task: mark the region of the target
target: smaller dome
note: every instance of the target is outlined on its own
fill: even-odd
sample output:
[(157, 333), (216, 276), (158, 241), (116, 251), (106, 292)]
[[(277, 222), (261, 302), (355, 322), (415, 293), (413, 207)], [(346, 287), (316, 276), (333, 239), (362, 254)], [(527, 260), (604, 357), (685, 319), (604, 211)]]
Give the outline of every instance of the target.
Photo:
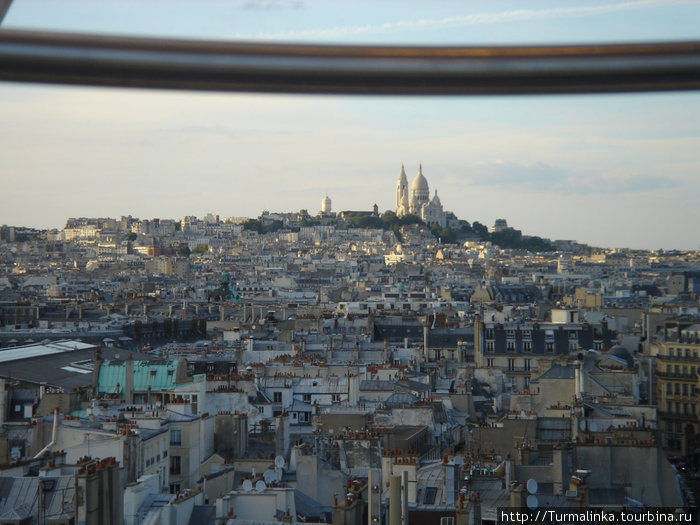
[(614, 345), (609, 351), (609, 356), (618, 358), (618, 359), (625, 362), (628, 368), (632, 368), (634, 361), (633, 357), (630, 353), (624, 346), (620, 345)]
[(396, 408), (412, 406), (418, 402), (418, 398), (412, 394), (408, 392), (395, 392), (387, 398), (385, 402), (385, 406), (389, 408)]
[(437, 190), (435, 190), (435, 194), (432, 200), (432, 203), (437, 206), (441, 206), (441, 202), (437, 194)]

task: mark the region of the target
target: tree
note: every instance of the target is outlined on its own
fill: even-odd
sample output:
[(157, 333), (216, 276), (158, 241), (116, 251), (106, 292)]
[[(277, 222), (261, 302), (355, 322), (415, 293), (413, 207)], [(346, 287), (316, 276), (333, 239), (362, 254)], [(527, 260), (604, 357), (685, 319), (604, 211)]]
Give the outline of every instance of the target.
[(132, 241), (136, 240), (138, 236), (137, 234), (133, 232), (129, 232), (126, 237), (128, 241)]
[(243, 223), (243, 228), (246, 230), (254, 231), (258, 233), (262, 233), (263, 229), (262, 222), (256, 219), (249, 219)]
[(484, 225), (478, 222), (479, 221), (474, 221), (471, 226), (474, 233), (478, 235), (481, 240), (488, 240), (489, 236), (488, 228)]
[(181, 246), (179, 251), (180, 255), (185, 256), (189, 256), (191, 253), (190, 247), (186, 245), (182, 245), (184, 246)]
[(206, 253), (209, 249), (208, 245), (204, 245), (203, 243), (203, 245), (199, 245), (192, 250), (193, 253)]

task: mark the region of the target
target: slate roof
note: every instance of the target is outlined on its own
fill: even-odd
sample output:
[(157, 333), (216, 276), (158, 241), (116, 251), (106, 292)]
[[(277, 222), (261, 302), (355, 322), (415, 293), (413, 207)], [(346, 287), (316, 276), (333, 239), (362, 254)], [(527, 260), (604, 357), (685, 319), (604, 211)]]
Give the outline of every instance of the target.
[(45, 492), (45, 502), (46, 516), (52, 520), (72, 518), (74, 513), (73, 505), (74, 481), (72, 476), (50, 476), (45, 478), (31, 477), (0, 477), (0, 520), (20, 520), (37, 515), (37, 497), (40, 480), (53, 479), (55, 484), (52, 490)]
[(312, 412), (312, 406), (308, 403), (301, 401), (297, 399), (294, 399), (291, 406), (289, 410), (291, 412)]
[[(94, 346), (90, 345), (86, 348), (70, 351), (53, 353), (39, 356), (29, 357), (11, 361), (0, 362), (0, 377), (4, 377), (22, 381), (26, 384), (39, 385), (43, 383), (52, 386), (61, 387), (69, 393), (73, 388), (87, 385), (92, 383), (92, 371), (94, 355)], [(118, 354), (123, 356), (126, 351), (113, 348), (101, 349), (103, 357), (112, 359)], [(132, 354), (136, 357), (141, 357), (141, 354)], [(1, 355), (7, 351), (0, 351)]]
[(297, 519), (302, 522), (323, 522), (330, 523), (332, 520), (332, 508), (321, 504), (298, 489), (294, 489), (295, 506), (297, 514)]
[(216, 510), (215, 505), (195, 505), (190, 516), (189, 525), (214, 525), (216, 522)]
[(575, 368), (571, 366), (564, 366), (557, 364), (553, 364), (551, 367), (536, 379), (533, 381), (538, 381), (542, 379), (574, 379), (575, 375)]

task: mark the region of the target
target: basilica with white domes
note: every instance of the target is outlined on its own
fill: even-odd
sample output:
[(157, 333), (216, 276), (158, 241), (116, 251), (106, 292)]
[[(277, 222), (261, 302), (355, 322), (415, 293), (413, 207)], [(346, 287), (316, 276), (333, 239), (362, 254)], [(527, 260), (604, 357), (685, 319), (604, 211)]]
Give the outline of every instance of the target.
[(428, 183), (422, 172), (422, 165), (419, 165), (418, 173), (413, 180), (409, 191), (408, 183), (405, 171), (402, 164), (397, 182), (396, 193), (396, 214), (400, 217), (409, 214), (415, 215), (420, 218), (428, 225), (437, 224), (444, 228), (446, 225), (446, 216), (436, 190), (434, 197), (430, 200)]

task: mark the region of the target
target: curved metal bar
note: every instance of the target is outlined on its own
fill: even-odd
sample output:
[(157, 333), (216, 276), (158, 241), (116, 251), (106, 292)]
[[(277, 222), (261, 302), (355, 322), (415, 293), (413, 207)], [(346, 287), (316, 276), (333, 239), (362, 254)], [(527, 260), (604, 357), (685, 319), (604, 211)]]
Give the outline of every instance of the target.
[(39, 32), (1, 29), (0, 34), (0, 80), (10, 81), (101, 86), (226, 91), (331, 94), (436, 95), (615, 93), (624, 92), (690, 90), (700, 90), (700, 42), (652, 43), (574, 46), (492, 47), (388, 47), (256, 43), (163, 39)]

